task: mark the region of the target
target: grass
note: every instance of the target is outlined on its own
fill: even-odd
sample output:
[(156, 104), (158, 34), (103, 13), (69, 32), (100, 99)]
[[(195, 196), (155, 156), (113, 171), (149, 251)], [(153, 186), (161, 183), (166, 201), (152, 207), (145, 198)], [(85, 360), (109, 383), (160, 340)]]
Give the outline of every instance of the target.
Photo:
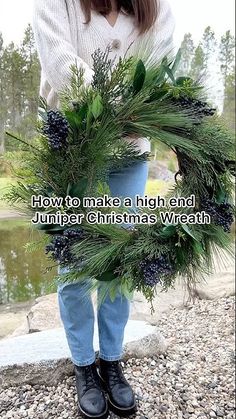
[(1, 220), (0, 218), (0, 230), (1, 232), (5, 231), (10, 232), (8, 231), (13, 231), (17, 228), (22, 227), (28, 228), (32, 226), (31, 225), (29, 221), (24, 219), (25, 218), (21, 218), (17, 219), (7, 219)]
[(171, 186), (174, 183), (156, 179), (154, 180), (149, 179), (147, 183), (146, 189), (145, 193), (149, 196), (165, 196), (168, 190)]

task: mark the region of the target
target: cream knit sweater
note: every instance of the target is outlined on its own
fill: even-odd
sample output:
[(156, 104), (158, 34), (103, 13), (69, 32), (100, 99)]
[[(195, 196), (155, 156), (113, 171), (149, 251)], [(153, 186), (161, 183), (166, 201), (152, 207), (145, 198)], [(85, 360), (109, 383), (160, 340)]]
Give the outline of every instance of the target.
[[(33, 15), (33, 30), (42, 70), (41, 78), (40, 95), (46, 99), (49, 106), (53, 108), (59, 107), (58, 94), (64, 87), (70, 83), (71, 75), (71, 66), (76, 64), (85, 70), (84, 78), (86, 84), (90, 84), (93, 75), (91, 54), (97, 49), (104, 50), (110, 44), (112, 48), (111, 57), (117, 62), (119, 57), (135, 55), (148, 57), (151, 61), (159, 62), (164, 56), (173, 53), (173, 42), (174, 20), (168, 0), (160, 0), (160, 12), (156, 23), (149, 32), (140, 36), (134, 24), (134, 18), (121, 11), (113, 28), (104, 16), (92, 10), (92, 18), (90, 24), (84, 24), (85, 18), (81, 7), (80, 0), (34, 0)], [(126, 137), (126, 140), (134, 142), (141, 152), (150, 151), (150, 145), (147, 138), (133, 139)]]

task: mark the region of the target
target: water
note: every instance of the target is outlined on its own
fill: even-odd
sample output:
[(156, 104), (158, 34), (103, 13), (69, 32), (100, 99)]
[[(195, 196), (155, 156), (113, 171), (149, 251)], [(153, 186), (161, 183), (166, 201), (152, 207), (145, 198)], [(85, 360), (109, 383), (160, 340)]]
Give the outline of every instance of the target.
[(44, 272), (46, 268), (53, 262), (47, 260), (43, 250), (38, 250), (32, 253), (28, 253), (24, 247), (27, 243), (39, 240), (42, 234), (32, 230), (28, 222), (20, 220), (0, 220), (0, 304), (28, 301), (42, 295), (48, 294), (57, 291), (53, 279), (56, 273), (56, 269), (48, 273)]

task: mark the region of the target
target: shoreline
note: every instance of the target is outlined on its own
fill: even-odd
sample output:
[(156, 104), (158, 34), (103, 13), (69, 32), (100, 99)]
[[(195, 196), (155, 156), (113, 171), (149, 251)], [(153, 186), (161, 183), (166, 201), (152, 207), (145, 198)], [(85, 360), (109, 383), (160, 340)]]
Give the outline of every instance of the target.
[(16, 329), (22, 325), (25, 320), (30, 309), (34, 303), (36, 299), (32, 299), (24, 302), (16, 302), (0, 304), (0, 341), (13, 333)]
[(9, 209), (0, 209), (0, 221), (2, 220), (15, 219), (24, 218), (24, 215), (16, 212), (16, 211)]

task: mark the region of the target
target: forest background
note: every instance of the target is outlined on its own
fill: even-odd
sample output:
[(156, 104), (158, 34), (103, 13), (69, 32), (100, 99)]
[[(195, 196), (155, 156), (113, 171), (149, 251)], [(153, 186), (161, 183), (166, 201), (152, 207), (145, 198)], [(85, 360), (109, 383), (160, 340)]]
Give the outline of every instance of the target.
[[(29, 24), (25, 31), (23, 41), (18, 45), (14, 43), (6, 44), (0, 32), (0, 187), (8, 183), (7, 179), (10, 174), (9, 162), (20, 159), (22, 151), (20, 143), (7, 136), (5, 131), (10, 131), (24, 138), (30, 139), (35, 136), (35, 130), (38, 107), (38, 96), (40, 80), (40, 66), (31, 26)], [(187, 75), (199, 81), (205, 85), (207, 94), (211, 103), (218, 108), (230, 128), (235, 130), (235, 37), (228, 29), (219, 39), (209, 25), (204, 31), (199, 43), (195, 45), (192, 34), (186, 33), (181, 43), (182, 55), (181, 63), (177, 72), (177, 76)], [(167, 150), (158, 150), (157, 157), (165, 159)], [(169, 157), (169, 169), (175, 171), (175, 165), (172, 160), (173, 156)]]

